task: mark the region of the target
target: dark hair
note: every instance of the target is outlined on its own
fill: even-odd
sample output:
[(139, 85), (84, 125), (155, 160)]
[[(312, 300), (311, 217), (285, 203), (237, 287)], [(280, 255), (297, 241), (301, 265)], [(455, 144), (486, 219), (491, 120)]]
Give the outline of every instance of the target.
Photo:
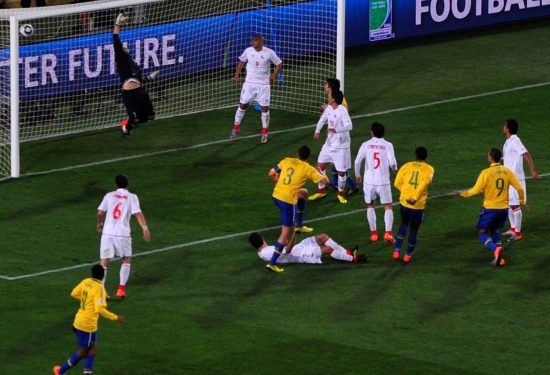
[(262, 246), (264, 241), (262, 237), (259, 233), (255, 232), (250, 234), (248, 240), (251, 245), (256, 249), (258, 249)]
[(502, 158), (502, 153), (499, 149), (493, 148), (492, 148), (489, 153), (490, 157), (494, 160), (492, 161), (499, 163)]
[(304, 161), (308, 159), (310, 157), (311, 151), (309, 147), (304, 145), (305, 146), (300, 147), (300, 148), (298, 151), (298, 153), (299, 159)]
[(91, 269), (91, 273), (93, 278), (100, 280), (102, 280), (104, 277), (105, 270), (104, 270), (103, 266), (99, 264), (95, 264)]
[(333, 92), (341, 90), (340, 89), (340, 82), (338, 79), (329, 77), (325, 80), (326, 82)]
[(128, 180), (127, 176), (123, 174), (120, 174), (116, 176), (115, 181), (117, 187), (120, 188), (127, 188), (128, 186)]
[(519, 127), (519, 126), (518, 122), (514, 119), (510, 118), (511, 119), (507, 119), (505, 123), (507, 128), (510, 134), (517, 134)]
[(371, 130), (375, 138), (382, 138), (384, 137), (385, 129), (382, 123), (376, 122), (374, 122), (371, 127)]
[(253, 36), (252, 40), (255, 40), (264, 39), (264, 36), (261, 34), (257, 34)]
[(426, 147), (420, 146), (415, 151), (415, 155), (417, 160), (424, 161), (427, 159), (428, 155), (428, 151)]
[(344, 97), (342, 91), (338, 90), (336, 91), (332, 91), (332, 97), (338, 105), (341, 105), (343, 101)]

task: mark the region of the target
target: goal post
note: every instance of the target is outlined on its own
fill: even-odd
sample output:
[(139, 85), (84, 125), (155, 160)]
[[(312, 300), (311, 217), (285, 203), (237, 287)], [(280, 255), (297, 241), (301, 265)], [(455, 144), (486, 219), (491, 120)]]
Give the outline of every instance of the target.
[[(130, 20), (120, 34), (120, 39), (129, 48), (131, 57), (141, 66), (144, 76), (158, 71), (158, 78), (143, 84), (150, 94), (158, 119), (237, 106), (241, 87), (231, 79), (239, 56), (248, 45), (254, 34), (265, 35), (266, 46), (272, 48), (283, 60), (283, 70), (272, 87), (272, 108), (301, 113), (318, 113), (320, 103), (326, 100), (323, 87), (325, 77), (335, 76), (344, 82), (345, 20), (345, 0), (101, 0), (70, 5), (0, 11), (0, 177), (20, 177), (20, 143), (115, 127), (128, 115), (121, 101), (121, 84), (115, 67), (112, 31), (116, 16), (121, 10), (128, 14)], [(19, 29), (29, 24), (34, 32), (25, 34)]]

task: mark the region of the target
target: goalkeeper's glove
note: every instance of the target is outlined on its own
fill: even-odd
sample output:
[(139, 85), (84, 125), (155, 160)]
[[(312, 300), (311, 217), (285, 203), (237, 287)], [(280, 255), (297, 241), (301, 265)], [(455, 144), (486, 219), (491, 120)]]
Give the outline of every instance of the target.
[(126, 24), (127, 20), (128, 20), (128, 16), (126, 14), (122, 13), (120, 13), (117, 18), (115, 24), (117, 26), (121, 26), (125, 24)]

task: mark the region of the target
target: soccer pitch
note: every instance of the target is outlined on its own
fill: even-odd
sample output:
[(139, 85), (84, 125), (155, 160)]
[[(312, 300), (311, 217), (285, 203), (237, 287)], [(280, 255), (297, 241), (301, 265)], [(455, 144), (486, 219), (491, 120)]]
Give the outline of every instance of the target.
[[(278, 237), (278, 213), (271, 199), (272, 184), (265, 177), (272, 165), (304, 144), (313, 146), (313, 165), (323, 142), (313, 143), (314, 117), (272, 110), (272, 135), (267, 145), (259, 145), (259, 113), (250, 111), (243, 122), (242, 139), (227, 142), (235, 109), (222, 110), (146, 124), (124, 140), (115, 130), (22, 144), (22, 179), (0, 182), (1, 311), (0, 374), (48, 373), (74, 349), (74, 335), (70, 330), (77, 303), (69, 295), (73, 286), (90, 273), (87, 264), (98, 260), (99, 237), (95, 230), (95, 212), (105, 192), (113, 189), (113, 177), (122, 171), (130, 176), (130, 190), (138, 194), (154, 238), (145, 244), (134, 227), (134, 259), (126, 301), (110, 303), (110, 309), (127, 317), (123, 326), (101, 320), (95, 374), (268, 373), (325, 374), (356, 373), (550, 373), (548, 319), (550, 292), (546, 214), (550, 211), (548, 177), (527, 184), (530, 211), (524, 214), (524, 240), (508, 247), (507, 266), (500, 270), (490, 266), (491, 254), (480, 245), (474, 228), (482, 199), (459, 200), (450, 193), (472, 186), (481, 169), (486, 167), (487, 150), (503, 144), (502, 124), (508, 116), (519, 119), (519, 135), (533, 156), (539, 174), (550, 174), (549, 152), (550, 92), (549, 48), (550, 20), (535, 22), (347, 51), (346, 94), (354, 124), (352, 152), (368, 137), (371, 123), (376, 120), (386, 124), (386, 138), (394, 144), (399, 165), (411, 159), (416, 146), (426, 145), (435, 175), (414, 261), (409, 266), (391, 261), (391, 248), (382, 242), (370, 246), (362, 194), (353, 195), (346, 206), (338, 203), (333, 190), (321, 201), (308, 203), (306, 216), (317, 233), (326, 232), (348, 248), (358, 244), (369, 257), (369, 263), (357, 266), (326, 260), (324, 265), (288, 265), (282, 275), (266, 274), (255, 252), (246, 241), (246, 234), (259, 228), (271, 243)], [(109, 267), (108, 292), (115, 294), (119, 262)]]

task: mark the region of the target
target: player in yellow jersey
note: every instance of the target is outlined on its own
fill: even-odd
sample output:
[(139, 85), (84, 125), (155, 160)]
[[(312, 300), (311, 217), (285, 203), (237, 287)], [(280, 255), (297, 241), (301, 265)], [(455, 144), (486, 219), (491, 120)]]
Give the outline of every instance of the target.
[(410, 228), (407, 251), (402, 260), (407, 263), (410, 262), (417, 243), (417, 237), (419, 229), (424, 217), (424, 211), (428, 195), (428, 186), (431, 184), (435, 170), (432, 166), (426, 163), (428, 152), (425, 147), (418, 147), (415, 152), (416, 160), (405, 164), (400, 168), (395, 179), (394, 186), (400, 191), (401, 225), (396, 237), (395, 248), (393, 254), (393, 259), (396, 260), (400, 259), (401, 248), (408, 230)]
[(501, 165), (502, 154), (500, 150), (492, 148), (487, 157), (491, 167), (482, 170), (475, 184), (471, 189), (461, 192), (457, 192), (457, 196), (465, 198), (480, 194), (484, 194), (484, 200), (482, 209), (477, 222), (478, 235), (482, 243), (493, 252), (494, 258), (492, 264), (498, 266), (505, 266), (505, 258), (504, 251), (501, 244), (501, 236), (499, 231), (504, 225), (508, 217), (509, 195), (509, 187), (511, 186), (516, 189), (519, 195), (519, 201), (522, 205), (526, 206), (524, 190), (516, 176), (512, 170)]
[(328, 183), (327, 177), (321, 173), (307, 162), (311, 152), (308, 146), (302, 146), (298, 151), (298, 158), (286, 158), (281, 161), (273, 168), (269, 172), (268, 176), (276, 184), (273, 193), (273, 198), (275, 205), (279, 208), (282, 228), (279, 238), (275, 245), (275, 250), (270, 261), (266, 266), (266, 270), (276, 272), (283, 272), (283, 270), (276, 265), (278, 259), (287, 243), (295, 223), (297, 232), (310, 232), (314, 229), (303, 226), (303, 217), (308, 191), (302, 187), (309, 179), (316, 183), (322, 182)]
[(97, 264), (92, 267), (92, 277), (85, 279), (76, 286), (71, 293), (72, 297), (80, 301), (80, 307), (75, 317), (73, 325), (73, 330), (76, 334), (77, 338), (78, 349), (63, 365), (54, 367), (53, 371), (55, 375), (61, 375), (78, 364), (84, 358), (84, 370), (83, 374), (93, 374), (97, 338), (98, 320), (100, 314), (104, 318), (122, 323), (124, 318), (107, 310), (106, 293), (105, 289), (102, 284), (102, 280), (104, 276), (104, 269), (101, 265)]

